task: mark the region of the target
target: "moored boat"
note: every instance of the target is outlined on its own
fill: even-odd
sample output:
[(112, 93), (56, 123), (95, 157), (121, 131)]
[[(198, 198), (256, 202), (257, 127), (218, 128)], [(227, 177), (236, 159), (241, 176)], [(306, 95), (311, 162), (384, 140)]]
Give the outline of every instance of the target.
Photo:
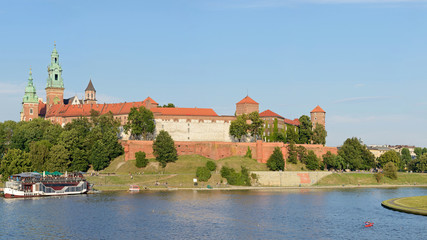
[(140, 191), (140, 187), (137, 185), (130, 185), (129, 191), (132, 192), (139, 192)]
[(34, 197), (49, 196), (68, 195), (83, 194), (88, 192), (89, 188), (89, 184), (84, 177), (82, 173), (70, 173), (62, 174), (58, 172), (51, 174), (46, 174), (45, 172), (42, 174), (35, 172), (26, 172), (18, 174), (10, 176), (8, 181), (6, 182), (4, 190), (4, 198), (21, 198)]

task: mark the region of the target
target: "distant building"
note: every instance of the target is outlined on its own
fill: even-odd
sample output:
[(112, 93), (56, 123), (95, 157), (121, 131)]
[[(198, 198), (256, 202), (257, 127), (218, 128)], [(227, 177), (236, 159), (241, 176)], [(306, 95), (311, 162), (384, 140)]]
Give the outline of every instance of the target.
[[(22, 102), (21, 121), (30, 121), (36, 118), (41, 117), (63, 126), (75, 119), (81, 117), (90, 117), (92, 109), (102, 114), (112, 113), (115, 119), (120, 120), (122, 126), (126, 124), (128, 115), (132, 107), (139, 107), (143, 106), (153, 112), (156, 126), (156, 135), (162, 130), (167, 130), (175, 141), (220, 141), (229, 142), (233, 140), (229, 133), (229, 128), (232, 121), (238, 116), (242, 114), (248, 114), (252, 112), (259, 112), (259, 104), (248, 96), (236, 103), (236, 108), (235, 115), (231, 116), (219, 116), (212, 108), (161, 108), (158, 103), (148, 96), (144, 101), (132, 102), (101, 104), (97, 102), (95, 88), (91, 79), (86, 87), (83, 100), (76, 96), (64, 99), (64, 82), (62, 76), (62, 68), (59, 61), (59, 55), (55, 45), (51, 55), (51, 62), (48, 68), (48, 75), (46, 87), (46, 102), (37, 96), (33, 81), (31, 69), (29, 75), (28, 82)], [(299, 119), (291, 120), (283, 117), (269, 110), (266, 110), (260, 113), (260, 117), (265, 121), (265, 131), (264, 136), (271, 134), (270, 129), (276, 120), (281, 131), (286, 130), (288, 126), (292, 126), (299, 127)], [(325, 125), (325, 111), (318, 106), (310, 113), (313, 124), (317, 123)], [(125, 134), (122, 127), (121, 137), (126, 140), (129, 136)]]

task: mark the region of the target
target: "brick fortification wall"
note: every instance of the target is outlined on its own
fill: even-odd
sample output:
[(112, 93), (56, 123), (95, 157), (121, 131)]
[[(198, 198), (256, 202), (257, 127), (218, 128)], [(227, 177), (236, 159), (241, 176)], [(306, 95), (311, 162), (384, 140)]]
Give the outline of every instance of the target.
[[(175, 145), (177, 149), (178, 155), (190, 155), (195, 154), (217, 160), (227, 157), (236, 156), (245, 156), (248, 146), (252, 151), (252, 157), (262, 163), (266, 163), (271, 154), (272, 154), (275, 147), (280, 147), (284, 156), (287, 159), (287, 144), (281, 143), (270, 143), (261, 141), (246, 143), (205, 141), (201, 142), (175, 141)], [(126, 140), (121, 142), (124, 148), (125, 154), (125, 160), (135, 159), (135, 153), (139, 151), (145, 152), (148, 158), (154, 158), (152, 147), (153, 141)], [(337, 147), (327, 147), (322, 145), (306, 144), (300, 144), (308, 150), (313, 150), (316, 155), (320, 157), (328, 151), (334, 154), (337, 154)]]

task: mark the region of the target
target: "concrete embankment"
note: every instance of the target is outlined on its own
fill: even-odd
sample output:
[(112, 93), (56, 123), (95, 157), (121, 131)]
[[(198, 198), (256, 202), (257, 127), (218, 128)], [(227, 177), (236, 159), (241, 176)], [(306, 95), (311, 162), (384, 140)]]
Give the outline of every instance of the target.
[(322, 178), (326, 176), (331, 174), (331, 172), (303, 172), (305, 171), (297, 172), (288, 172), (284, 171), (280, 172), (274, 171), (275, 172), (269, 171), (251, 171), (251, 173), (255, 173), (257, 176), (257, 181), (260, 185), (265, 186), (291, 187), (304, 186), (311, 186), (317, 182)]

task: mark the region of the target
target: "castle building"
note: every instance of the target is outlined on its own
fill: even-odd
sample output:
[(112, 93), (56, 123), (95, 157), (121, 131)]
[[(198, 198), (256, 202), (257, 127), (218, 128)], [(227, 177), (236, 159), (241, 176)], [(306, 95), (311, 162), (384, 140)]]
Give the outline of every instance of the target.
[[(123, 127), (127, 122), (127, 117), (133, 107), (137, 108), (143, 106), (153, 112), (156, 128), (155, 136), (162, 130), (167, 131), (175, 141), (215, 141), (230, 142), (234, 140), (229, 134), (230, 122), (236, 119), (236, 116), (253, 112), (259, 112), (259, 103), (247, 96), (240, 101), (236, 103), (236, 108), (235, 115), (229, 116), (220, 116), (212, 108), (167, 108), (159, 107), (159, 104), (150, 97), (148, 97), (142, 101), (118, 103), (108, 103), (99, 104), (96, 99), (96, 91), (91, 78), (85, 90), (84, 99), (80, 99), (76, 96), (64, 99), (64, 82), (62, 76), (62, 68), (59, 62), (59, 56), (55, 45), (51, 55), (51, 62), (48, 68), (48, 75), (46, 89), (46, 102), (37, 97), (36, 90), (34, 86), (31, 69), (27, 85), (23, 99), (21, 114), (21, 121), (30, 121), (38, 117), (44, 118), (58, 124), (63, 126), (71, 121), (80, 117), (90, 117), (92, 109), (98, 112), (102, 115), (111, 112), (115, 119), (119, 120)], [(279, 129), (286, 129), (287, 126), (299, 126), (298, 119), (291, 120), (283, 117), (269, 110), (260, 113), (260, 118), (265, 121), (264, 128), (269, 129), (275, 121), (277, 119)], [(312, 120), (325, 125), (325, 112), (318, 106), (311, 112)], [(121, 126), (121, 135), (122, 139), (129, 139), (128, 135), (124, 133), (123, 128)], [(265, 134), (270, 134), (267, 129)]]

